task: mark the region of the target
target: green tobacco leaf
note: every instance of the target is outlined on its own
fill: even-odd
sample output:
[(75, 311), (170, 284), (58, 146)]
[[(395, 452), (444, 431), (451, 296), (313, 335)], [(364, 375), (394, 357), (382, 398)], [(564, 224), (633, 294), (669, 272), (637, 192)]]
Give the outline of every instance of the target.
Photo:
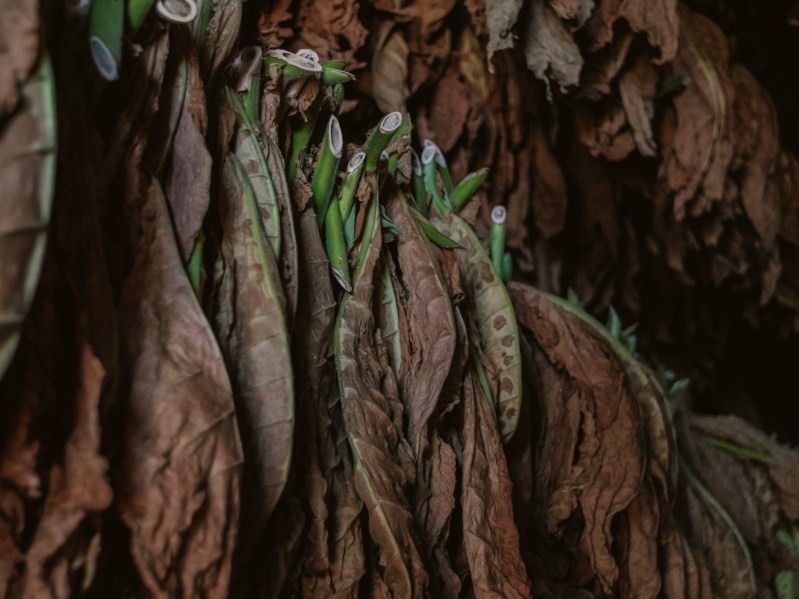
[(445, 284), (436, 258), (419, 225), (419, 219), (400, 193), (393, 193), (387, 203), (387, 211), (399, 230), (397, 254), (401, 278), (407, 291), (403, 302), (407, 316), (408, 341), (409, 355), (403, 356), (399, 379), (403, 400), (408, 416), (408, 438), (417, 455), (420, 450), (422, 438), (426, 437), (427, 425), (436, 407), (453, 359), (455, 348), (455, 326), (449, 292)]
[(496, 400), (500, 432), (505, 443), (509, 441), (516, 427), (521, 399), (521, 361), (519, 341), (519, 332), (513, 307), (505, 286), (493, 268), (490, 260), (479, 240), (466, 222), (456, 215), (450, 214), (443, 218), (437, 218), (432, 221), (441, 231), (458, 243), (460, 247), (454, 250), (458, 263), (465, 292), (471, 300), (475, 319), (480, 332), (480, 348), (486, 359), (486, 368), (493, 396)]
[(289, 339), (281, 306), (277, 268), (271, 249), (260, 228), (256, 202), (247, 174), (234, 155), (229, 154), (224, 164), (220, 205), (220, 218), (223, 230), (221, 249), (225, 270), (219, 282), (219, 304), (215, 316), (215, 328), (231, 375), (245, 450), (249, 460), (245, 473), (245, 486), (249, 493), (242, 498), (243, 517), (248, 526), (241, 534), (244, 547), (256, 540), (281, 495), (287, 479), (292, 449), (294, 418), (294, 395)]
[(352, 294), (345, 294), (341, 302), (334, 335), (334, 342), (344, 422), (353, 457), (356, 488), (369, 513), (369, 532), (378, 549), (378, 558), (383, 570), (382, 577), (393, 597), (418, 597), (423, 596), (426, 578), (412, 532), (413, 521), (403, 490), (414, 474), (403, 467), (403, 452), (410, 453), (395, 422), (396, 417), (383, 386), (386, 378), (394, 380), (388, 363), (381, 363), (376, 345), (379, 341), (373, 314), (374, 285), (382, 243), (377, 199), (375, 194), (368, 206), (359, 261)]
[(21, 327), (34, 296), (39, 278), (46, 244), (47, 227), (50, 219), (55, 180), (56, 119), (53, 75), (49, 56), (42, 54), (38, 69), (23, 87), (21, 108), (0, 129), (0, 379), (7, 368), (15, 352), (19, 340)]

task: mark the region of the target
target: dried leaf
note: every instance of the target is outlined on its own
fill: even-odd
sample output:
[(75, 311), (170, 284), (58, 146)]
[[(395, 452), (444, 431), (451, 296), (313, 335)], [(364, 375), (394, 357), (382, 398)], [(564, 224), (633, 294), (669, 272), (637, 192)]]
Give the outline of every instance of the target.
[(407, 99), (409, 94), (407, 83), (408, 75), (408, 46), (402, 34), (398, 29), (389, 34), (385, 42), (376, 48), (372, 57), (371, 69), (373, 74), (372, 93), (379, 109), (384, 113), (389, 113), (395, 111), (405, 112)]
[(5, 118), (15, 107), (21, 95), (31, 94), (18, 88), (28, 80), (28, 76), (35, 64), (39, 48), (39, 16), (37, 12), (38, 4), (30, 0), (5, 0), (3, 7), (4, 17), (0, 26), (0, 126), (4, 125)]
[(523, 0), (485, 0), (485, 15), (489, 36), (487, 47), (488, 58), (490, 59), (495, 52), (506, 49), (513, 48), (515, 44), (514, 28), (518, 19), (520, 11), (523, 5)]
[(244, 555), (262, 532), (267, 519), (275, 507), (287, 481), (292, 448), (294, 419), (294, 391), (289, 339), (281, 306), (276, 264), (269, 245), (260, 227), (255, 196), (242, 166), (233, 155), (228, 154), (222, 175), (221, 220), (223, 231), (221, 248), (224, 270), (220, 282), (215, 328), (232, 380), (243, 444), (249, 460), (244, 472), (245, 493), (242, 497), (242, 514), (248, 528), (240, 534)]
[(371, 308), (382, 236), (376, 198), (368, 208), (369, 215), (365, 225), (372, 235), (358, 269), (352, 295), (345, 295), (340, 305), (335, 342), (336, 359), (344, 420), (354, 461), (356, 488), (369, 513), (369, 532), (378, 549), (378, 574), (395, 597), (420, 597), (424, 595), (426, 579), (413, 535), (413, 525), (404, 490), (410, 481), (400, 453), (409, 451), (395, 423), (388, 397), (384, 393), (385, 379), (393, 379), (393, 373), (381, 366), (375, 345), (375, 326)]
[(463, 535), (475, 597), (479, 599), (491, 597), (523, 598), (532, 596), (527, 574), (519, 552), (519, 537), (513, 517), (511, 482), (492, 408), (489, 401), (482, 392), (474, 374), (469, 372), (464, 380), (462, 393), (464, 405), (462, 487), (461, 502), (463, 514)]
[(123, 520), (131, 530), (131, 551), (144, 586), (156, 597), (201, 594), (211, 597), (223, 597), (227, 592), (239, 510), (239, 474), (242, 457), (230, 386), (219, 349), (190, 288), (174, 241), (162, 191), (153, 180), (145, 180), (137, 187), (137, 176), (133, 172), (128, 180), (126, 201), (134, 214), (141, 214), (132, 224), (133, 232), (142, 227), (134, 242), (134, 267), (124, 283), (119, 309), (126, 394), (121, 461), (116, 466), (117, 483), (115, 487)]
[[(26, 556), (26, 565), (21, 596), (33, 598), (53, 597), (65, 598), (86, 590), (92, 582), (100, 539), (96, 516), (109, 507), (112, 499), (111, 487), (106, 480), (107, 461), (99, 452), (101, 439), (99, 417), (100, 397), (106, 370), (87, 344), (81, 348), (80, 387), (77, 391), (73, 414), (75, 425), (66, 444), (63, 466), (55, 465), (51, 473), (50, 490), (34, 537)], [(80, 528), (87, 528), (90, 532), (84, 536), (80, 534)]]
[[(53, 73), (48, 56), (42, 55), (38, 69), (21, 89), (22, 106), (7, 121), (0, 123), (0, 379), (8, 367), (18, 344), (22, 324), (33, 299), (41, 270), (53, 197), (55, 174), (56, 121)], [(14, 76), (11, 84), (16, 85), (15, 60), (20, 61), (19, 68), (25, 63), (25, 28), (17, 32), (22, 36), (21, 47), (9, 48), (0, 43), (0, 55), (11, 53), (11, 57), (0, 60), (0, 86), (5, 85), (4, 78)], [(8, 6), (10, 19), (19, 11), (18, 18), (25, 24), (24, 2), (17, 6)], [(4, 102), (4, 92), (0, 89), (0, 102)], [(3, 74), (6, 68), (11, 69), (12, 74)]]
[(455, 326), (448, 292), (443, 283), (443, 277), (432, 250), (416, 222), (413, 212), (401, 194), (393, 194), (387, 200), (387, 212), (399, 230), (397, 250), (399, 273), (402, 283), (401, 301), (408, 318), (408, 353), (403, 356), (399, 380), (403, 402), (407, 415), (407, 437), (418, 459), (427, 435), (428, 422), (437, 406), (444, 382), (448, 374), (455, 350)]
[(530, 11), (522, 34), (524, 54), (528, 68), (540, 79), (545, 82), (554, 81), (562, 91), (579, 83), (583, 60), (579, 49), (571, 34), (549, 5), (543, 0), (531, 0)]

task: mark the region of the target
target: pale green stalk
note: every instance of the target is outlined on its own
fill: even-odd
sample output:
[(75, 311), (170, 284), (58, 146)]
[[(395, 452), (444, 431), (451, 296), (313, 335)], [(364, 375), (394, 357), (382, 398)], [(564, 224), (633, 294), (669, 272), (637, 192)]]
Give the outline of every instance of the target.
[(341, 217), (345, 222), (348, 218), (352, 209), (356, 192), (364, 169), (366, 156), (364, 152), (358, 152), (352, 156), (347, 166), (346, 172), (346, 176), (342, 184), (339, 197), (339, 205), (341, 213)]
[(492, 264), (497, 274), (501, 277), (503, 272), (503, 263), (505, 251), (505, 224), (507, 217), (507, 211), (504, 206), (498, 205), (492, 209), (491, 216), (490, 239), (490, 255)]

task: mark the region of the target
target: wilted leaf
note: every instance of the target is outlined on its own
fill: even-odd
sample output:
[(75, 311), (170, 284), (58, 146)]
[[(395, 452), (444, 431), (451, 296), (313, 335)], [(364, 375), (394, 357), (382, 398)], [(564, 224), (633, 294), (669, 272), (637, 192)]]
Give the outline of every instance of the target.
[(261, 230), (258, 209), (249, 179), (235, 156), (229, 154), (224, 165), (220, 203), (220, 218), (223, 230), (221, 249), (224, 271), (219, 282), (219, 294), (215, 322), (215, 329), (231, 374), (239, 424), (248, 461), (244, 473), (245, 492), (242, 496), (242, 514), (247, 526), (241, 533), (243, 551), (247, 552), (263, 530), (263, 526), (277, 503), (287, 480), (292, 448), (294, 417), (294, 392), (289, 340), (281, 305), (276, 263), (269, 244)]
[[(34, 537), (26, 556), (26, 567), (21, 596), (33, 598), (66, 598), (86, 590), (92, 582), (100, 542), (99, 525), (96, 516), (110, 506), (112, 498), (111, 488), (106, 479), (107, 461), (99, 452), (101, 439), (100, 422), (100, 397), (105, 377), (103, 366), (87, 344), (80, 351), (80, 387), (77, 391), (72, 415), (75, 425), (66, 444), (63, 466), (53, 465), (49, 483), (49, 493)], [(81, 534), (81, 528), (89, 531)]]
[[(0, 124), (0, 379), (8, 366), (16, 350), (22, 324), (33, 299), (42, 265), (53, 197), (55, 174), (56, 119), (53, 75), (49, 59), (46, 54), (41, 57), (38, 69), (21, 89), (22, 106), (8, 119)], [(25, 30), (14, 33), (22, 36), (21, 41), (10, 38), (8, 42), (19, 42), (22, 47), (8, 48), (0, 40), (0, 55), (11, 53), (11, 57), (0, 58), (0, 86), (5, 85), (5, 68), (13, 69), (14, 59), (21, 61), (19, 68), (26, 62)], [(26, 2), (17, 2), (18, 6), (8, 6), (5, 10), (19, 12), (18, 18), (25, 24)], [(16, 85), (16, 76), (22, 72), (6, 74), (14, 78), (10, 84)], [(4, 101), (4, 93), (0, 88), (0, 110)], [(34, 22), (30, 26), (35, 28), (35, 17), (30, 15)]]
[(371, 233), (371, 240), (358, 269), (352, 295), (344, 295), (339, 310), (335, 346), (343, 415), (354, 462), (356, 488), (369, 513), (369, 533), (378, 548), (378, 574), (395, 597), (421, 597), (425, 593), (426, 579), (413, 535), (413, 523), (404, 492), (411, 475), (402, 468), (404, 460), (400, 453), (410, 451), (396, 425), (389, 400), (384, 393), (385, 379), (393, 379), (393, 373), (380, 364), (372, 306), (374, 285), (382, 238), (376, 198), (372, 198), (365, 226)]
[(144, 180), (137, 188), (138, 178), (129, 176), (127, 202), (134, 214), (142, 214), (131, 227), (135, 235), (133, 268), (123, 286), (119, 311), (125, 395), (121, 460), (116, 466), (116, 491), (122, 518), (131, 530), (131, 552), (144, 585), (156, 597), (201, 594), (211, 597), (226, 596), (239, 514), (239, 488), (241, 453), (230, 385), (220, 351), (190, 287), (174, 241), (163, 195), (154, 180)]
[(408, 319), (408, 354), (403, 356), (399, 379), (401, 394), (407, 415), (407, 437), (418, 459), (426, 437), (428, 422), (436, 407), (453, 358), (455, 347), (455, 327), (448, 292), (444, 286), (443, 277), (432, 250), (417, 224), (412, 211), (401, 194), (395, 193), (388, 198), (387, 211), (399, 230), (397, 249), (399, 276), (404, 288), (398, 293)]
[[(577, 316), (562, 310), (533, 288), (513, 283), (509, 288), (520, 324), (532, 333), (533, 348), (537, 372), (536, 387), (540, 413), (540, 430), (536, 453), (534, 503), (538, 524), (554, 537), (563, 539), (563, 549), (581, 564), (580, 570), (567, 576), (578, 587), (595, 577), (599, 592), (610, 593), (619, 580), (619, 564), (615, 558), (611, 522), (628, 509), (640, 492), (646, 464), (638, 405), (629, 389), (625, 372), (616, 355), (598, 335)], [(641, 590), (654, 588), (644, 579)], [(643, 518), (656, 517), (647, 510)], [(630, 595), (637, 596), (637, 588)]]
[(28, 75), (36, 62), (39, 48), (39, 15), (37, 14), (38, 4), (31, 0), (7, 0), (3, 6), (4, 16), (0, 25), (0, 127), (8, 113), (16, 107), (20, 94), (27, 94), (18, 88), (28, 79)]
[(463, 535), (475, 597), (479, 599), (491, 597), (523, 598), (532, 596), (526, 571), (519, 552), (519, 537), (513, 517), (511, 483), (492, 406), (482, 392), (474, 374), (468, 372), (463, 383), (463, 457), (461, 503), (463, 514)]
[(408, 46), (399, 30), (395, 30), (389, 34), (387, 38), (374, 52), (371, 66), (373, 81), (373, 95), (379, 109), (384, 113), (389, 113), (395, 111), (405, 112), (407, 99), (409, 94), (407, 83), (408, 73)]
[(562, 91), (578, 84), (583, 63), (580, 51), (570, 32), (548, 4), (543, 0), (531, 0), (530, 11), (522, 34), (524, 54), (528, 68), (540, 79), (545, 82), (554, 81)]

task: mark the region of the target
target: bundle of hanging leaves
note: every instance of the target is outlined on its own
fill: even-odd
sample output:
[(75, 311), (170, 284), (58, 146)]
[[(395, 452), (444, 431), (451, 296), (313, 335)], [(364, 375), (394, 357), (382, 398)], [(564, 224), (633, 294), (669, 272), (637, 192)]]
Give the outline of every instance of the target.
[(96, 1), (88, 5), (42, 5), (20, 1), (9, 8), (18, 27), (3, 29), (8, 54), (0, 73), (0, 596), (309, 597), (522, 597), (537, 596), (792, 597), (799, 584), (799, 455), (738, 419), (696, 416), (680, 405), (685, 384), (649, 370), (636, 354), (633, 333), (616, 319), (605, 329), (577, 304), (514, 281), (505, 242), (506, 209), (494, 205), (489, 228), (477, 226), (485, 169), (455, 179), (435, 142), (416, 138), (409, 113), (388, 112), (364, 135), (341, 128), (337, 118), (352, 76), (341, 61), (320, 62), (317, 52), (237, 47), (242, 6), (235, 0)]

